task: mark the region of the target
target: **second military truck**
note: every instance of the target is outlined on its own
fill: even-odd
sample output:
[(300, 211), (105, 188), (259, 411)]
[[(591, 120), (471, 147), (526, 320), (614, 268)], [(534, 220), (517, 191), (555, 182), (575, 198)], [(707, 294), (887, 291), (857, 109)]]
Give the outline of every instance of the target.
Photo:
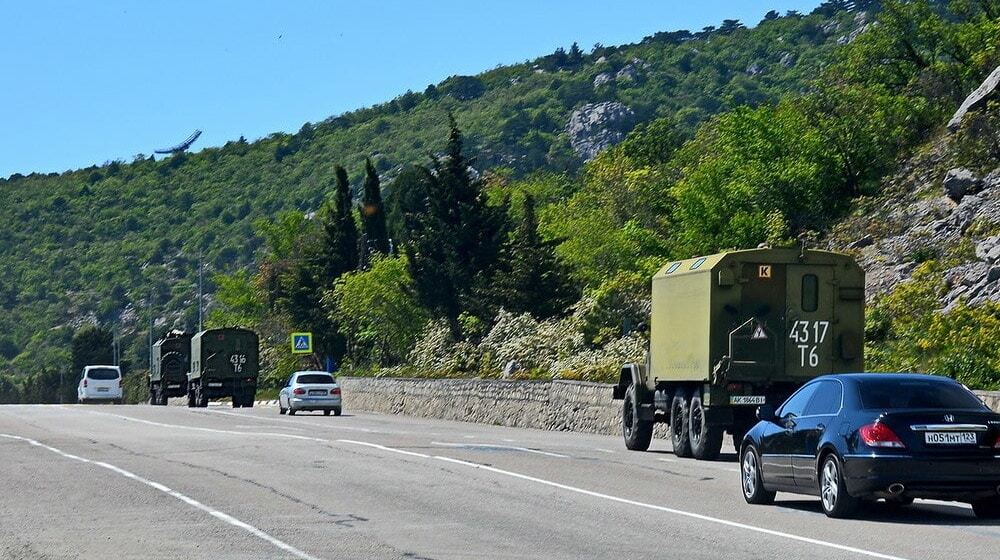
[(652, 279), (652, 306), (649, 349), (645, 364), (623, 364), (613, 398), (623, 400), (623, 434), (629, 450), (648, 450), (655, 422), (668, 423), (674, 452), (679, 455), (711, 460), (719, 455), (725, 431), (732, 434), (736, 447), (755, 420), (756, 407), (766, 403), (777, 405), (808, 380), (826, 373), (863, 371), (864, 272), (849, 255), (795, 248), (761, 248), (719, 254), (668, 263)]
[(150, 404), (166, 406), (169, 398), (187, 395), (187, 373), (189, 369), (190, 361), (191, 334), (180, 330), (171, 330), (152, 346), (152, 360), (149, 381)]
[(231, 397), (233, 408), (253, 406), (259, 371), (259, 339), (256, 333), (247, 329), (234, 327), (203, 330), (195, 334), (191, 340), (191, 354), (190, 369), (187, 375), (187, 394), (189, 407), (206, 407), (211, 398)]

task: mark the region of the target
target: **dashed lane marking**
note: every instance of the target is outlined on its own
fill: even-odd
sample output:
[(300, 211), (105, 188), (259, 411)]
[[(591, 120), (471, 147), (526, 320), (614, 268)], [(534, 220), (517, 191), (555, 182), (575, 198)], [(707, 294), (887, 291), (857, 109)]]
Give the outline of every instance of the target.
[(181, 501), (214, 517), (228, 524), (241, 529), (302, 560), (319, 560), (319, 559), (271, 535), (260, 529), (218, 510), (204, 504), (188, 496), (157, 482), (145, 478), (106, 462), (92, 460), (65, 452), (32, 439), (20, 436), (7, 434), (0, 434), (3, 438), (25, 442), (33, 446), (48, 450), (68, 459), (100, 467), (155, 489)]
[(476, 449), (476, 448), (509, 450), (536, 454), (558, 458), (571, 458), (567, 455), (549, 452), (523, 447), (507, 445), (483, 443), (455, 443), (431, 441), (432, 445), (455, 448)]

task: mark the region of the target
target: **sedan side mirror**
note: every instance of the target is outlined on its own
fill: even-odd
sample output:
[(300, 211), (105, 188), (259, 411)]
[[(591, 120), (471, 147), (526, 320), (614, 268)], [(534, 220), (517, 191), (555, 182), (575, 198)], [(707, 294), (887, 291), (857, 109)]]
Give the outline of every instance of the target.
[(778, 419), (776, 418), (774, 406), (769, 404), (764, 404), (766, 405), (759, 406), (756, 411), (756, 416), (759, 420), (774, 423)]

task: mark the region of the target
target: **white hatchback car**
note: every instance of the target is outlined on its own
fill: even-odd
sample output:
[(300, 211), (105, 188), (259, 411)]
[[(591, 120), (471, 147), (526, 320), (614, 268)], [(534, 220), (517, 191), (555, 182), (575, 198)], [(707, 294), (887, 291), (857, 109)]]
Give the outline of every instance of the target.
[(315, 411), (322, 410), (325, 415), (333, 414), (339, 416), (342, 412), (341, 390), (332, 374), (321, 371), (300, 371), (292, 374), (278, 395), (279, 413), (293, 415), (298, 411)]
[(121, 404), (123, 399), (122, 376), (118, 366), (102, 365), (89, 365), (84, 367), (78, 386), (78, 402), (83, 404), (102, 401)]

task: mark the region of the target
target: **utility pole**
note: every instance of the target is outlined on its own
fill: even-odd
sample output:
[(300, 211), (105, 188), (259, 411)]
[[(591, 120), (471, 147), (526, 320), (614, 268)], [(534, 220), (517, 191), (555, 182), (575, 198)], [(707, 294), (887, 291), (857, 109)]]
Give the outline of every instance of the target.
[(148, 335), (149, 353), (149, 364), (148, 366), (150, 374), (152, 370), (153, 352), (153, 336), (154, 324), (153, 309), (154, 294), (152, 291), (150, 294), (148, 306), (149, 331)]
[(198, 284), (198, 332), (203, 331), (203, 257), (201, 252), (199, 252)]

